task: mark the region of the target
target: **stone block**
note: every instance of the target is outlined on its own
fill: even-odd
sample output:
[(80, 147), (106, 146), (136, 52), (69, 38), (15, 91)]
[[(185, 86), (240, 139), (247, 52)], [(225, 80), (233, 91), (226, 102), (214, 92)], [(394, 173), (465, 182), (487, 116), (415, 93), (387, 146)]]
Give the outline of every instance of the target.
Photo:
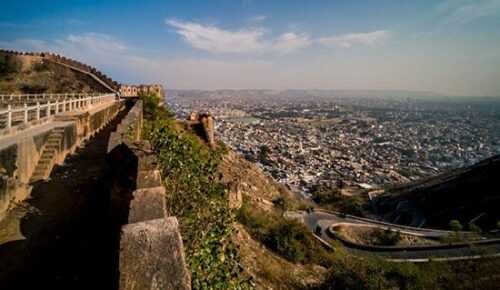
[(159, 219), (136, 223), (123, 226), (120, 242), (119, 270), (120, 274), (119, 290), (126, 290), (153, 289), (156, 290), (178, 290), (191, 289), (190, 280), (185, 261), (182, 241), (179, 230), (177, 220), (174, 216), (164, 219)]
[[(152, 152), (148, 152), (140, 151), (142, 152), (137, 152), (138, 160), (138, 171), (154, 170), (158, 169), (158, 161), (155, 154)], [(140, 146), (143, 148), (146, 146)]]
[(133, 195), (133, 199), (131, 200), (129, 214), (128, 219), (128, 223), (134, 223), (149, 220), (162, 218), (166, 217), (165, 200), (165, 188), (162, 186), (159, 187), (149, 188), (135, 190), (132, 195)]
[(137, 176), (136, 185), (137, 183), (137, 189), (148, 188), (162, 186), (162, 179), (160, 170), (141, 170), (143, 171), (138, 171)]

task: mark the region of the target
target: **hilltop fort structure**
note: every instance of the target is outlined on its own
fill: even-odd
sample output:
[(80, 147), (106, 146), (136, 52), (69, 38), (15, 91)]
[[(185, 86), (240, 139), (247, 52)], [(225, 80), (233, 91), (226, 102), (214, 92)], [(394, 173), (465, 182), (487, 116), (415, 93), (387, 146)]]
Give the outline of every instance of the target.
[(121, 96), (126, 97), (135, 97), (139, 95), (141, 93), (152, 93), (156, 94), (161, 97), (165, 96), (164, 90), (162, 85), (158, 84), (154, 84), (148, 85), (143, 84), (139, 85), (122, 85), (120, 86), (120, 90)]

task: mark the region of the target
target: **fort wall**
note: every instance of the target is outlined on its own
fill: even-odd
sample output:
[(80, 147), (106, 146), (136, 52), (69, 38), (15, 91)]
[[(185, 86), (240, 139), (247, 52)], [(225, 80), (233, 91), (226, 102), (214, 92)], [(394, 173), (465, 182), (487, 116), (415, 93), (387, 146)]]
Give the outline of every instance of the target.
[(112, 92), (118, 92), (120, 88), (119, 83), (115, 81), (109, 77), (105, 74), (101, 72), (94, 67), (66, 57), (56, 54), (48, 52), (21, 52), (17, 51), (0, 49), (0, 53), (10, 54), (17, 55), (25, 55), (39, 57), (42, 59), (54, 62), (67, 67), (74, 70), (90, 75), (95, 79), (101, 83), (106, 87)]
[(166, 200), (167, 194), (164, 187), (156, 156), (148, 142), (141, 140), (142, 118), (142, 101), (138, 100), (110, 138), (108, 145), (108, 154), (112, 169), (116, 167), (114, 180), (119, 180), (115, 184), (122, 184), (113, 187), (118, 189), (111, 192), (111, 200), (112, 216), (122, 224), (119, 236), (119, 289), (191, 289), (189, 273), (186, 266), (183, 245), (177, 218), (170, 216), (166, 208)]

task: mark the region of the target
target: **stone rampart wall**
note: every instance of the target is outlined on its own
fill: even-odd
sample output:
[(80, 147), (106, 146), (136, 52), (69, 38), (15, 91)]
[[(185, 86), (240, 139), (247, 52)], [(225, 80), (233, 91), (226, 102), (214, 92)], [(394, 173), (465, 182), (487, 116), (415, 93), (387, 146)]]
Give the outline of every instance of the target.
[(119, 91), (120, 87), (119, 83), (113, 80), (109, 77), (95, 68), (86, 64), (80, 62), (54, 53), (46, 52), (22, 52), (10, 50), (6, 50), (0, 49), (0, 53), (12, 54), (17, 55), (22, 55), (37, 56), (47, 60), (66, 65), (76, 69), (93, 75), (99, 79), (112, 89), (115, 92)]
[[(148, 142), (140, 140), (142, 124), (142, 102), (138, 100), (113, 134), (108, 143), (108, 153), (111, 167), (128, 173), (133, 172), (133, 182), (127, 182), (136, 186), (128, 198), (126, 190), (111, 193), (111, 207), (121, 215), (120, 219), (122, 224), (119, 239), (119, 270), (120, 274), (119, 283), (119, 289), (177, 289), (181, 290), (190, 289), (190, 276), (185, 262), (184, 249), (177, 219), (169, 215), (166, 209), (166, 193), (159, 168), (158, 161)], [(134, 166), (133, 170), (124, 169), (125, 163)], [(124, 178), (121, 172), (117, 178)], [(119, 194), (124, 196), (115, 196)]]

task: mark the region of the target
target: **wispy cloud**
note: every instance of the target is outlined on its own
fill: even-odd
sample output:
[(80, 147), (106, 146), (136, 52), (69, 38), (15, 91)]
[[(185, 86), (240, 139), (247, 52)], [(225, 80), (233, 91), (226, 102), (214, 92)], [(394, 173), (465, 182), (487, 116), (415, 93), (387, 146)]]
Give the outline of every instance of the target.
[(212, 25), (205, 25), (193, 22), (189, 22), (167, 19), (166, 24), (174, 28), (177, 34), (181, 35), (184, 40), (194, 48), (214, 53), (266, 53), (270, 52), (289, 53), (308, 46), (312, 43), (307, 35), (290, 32), (285, 33), (274, 39), (265, 39), (266, 29), (259, 27), (244, 28), (239, 30), (225, 30)]
[(476, 20), (480, 18), (492, 16), (500, 16), (500, 0), (446, 0), (438, 5), (436, 8), (437, 12), (444, 17), (444, 22), (450, 24), (465, 24)]
[(346, 48), (350, 48), (358, 45), (371, 47), (385, 43), (391, 36), (390, 32), (386, 30), (378, 30), (373, 32), (361, 33), (352, 33), (319, 38), (318, 42), (326, 46), (333, 46)]
[(185, 22), (174, 20), (166, 20), (166, 24), (167, 24), (175, 28), (177, 33), (182, 36), (185, 41), (195, 48), (216, 53), (239, 53), (259, 51), (264, 48), (263, 39), (264, 31), (261, 29), (250, 29), (235, 31), (224, 30), (214, 26), (204, 25), (192, 22)]
[(16, 39), (9, 41), (0, 41), (0, 46), (9, 49), (24, 51), (47, 51), (61, 54), (65, 56), (77, 59), (95, 65), (102, 64), (106, 66), (118, 65), (121, 63), (133, 60), (129, 47), (119, 40), (109, 35), (105, 34), (89, 32), (81, 34), (71, 34), (63, 38), (51, 40), (29, 39)]
[(298, 34), (290, 32), (289, 33), (285, 33), (278, 37), (272, 46), (273, 50), (279, 53), (288, 53), (305, 48), (311, 45), (312, 42), (307, 34)]
[(105, 34), (97, 33), (87, 33), (78, 35), (71, 34), (64, 39), (59, 40), (55, 41), (60, 48), (64, 48), (73, 47), (71, 48), (81, 47), (84, 49), (100, 52), (122, 52), (126, 50), (127, 46), (122, 42), (109, 35)]

